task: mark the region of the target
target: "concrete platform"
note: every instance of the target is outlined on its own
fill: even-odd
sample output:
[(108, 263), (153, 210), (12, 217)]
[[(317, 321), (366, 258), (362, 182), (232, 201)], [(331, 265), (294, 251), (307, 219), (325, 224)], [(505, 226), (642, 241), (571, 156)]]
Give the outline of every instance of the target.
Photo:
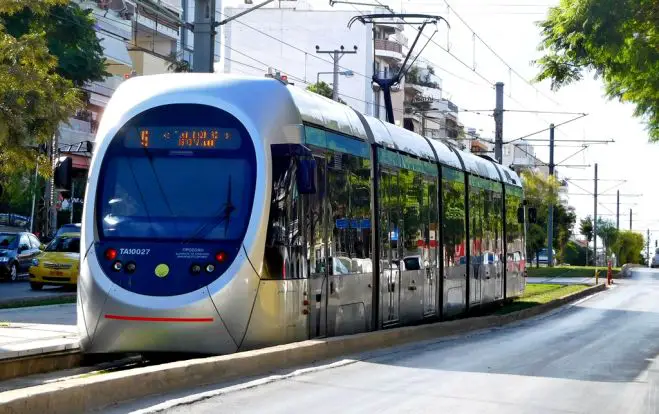
[(78, 334), (76, 324), (76, 311), (75, 304), (56, 305), (8, 309), (0, 310), (0, 359), (4, 359), (78, 348)]
[[(581, 277), (564, 277), (566, 278), (556, 277), (553, 278), (549, 277), (527, 277), (526, 279), (527, 283), (532, 284), (563, 284), (567, 285), (571, 284), (596, 285), (596, 279), (593, 277), (579, 278)], [(606, 283), (606, 277), (599, 277), (599, 284)]]

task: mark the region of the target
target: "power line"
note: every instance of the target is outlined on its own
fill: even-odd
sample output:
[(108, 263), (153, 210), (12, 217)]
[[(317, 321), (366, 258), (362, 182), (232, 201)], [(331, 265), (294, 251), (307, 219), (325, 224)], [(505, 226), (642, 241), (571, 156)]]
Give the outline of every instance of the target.
[(513, 73), (547, 99), (555, 104), (555, 105), (560, 106), (560, 103), (550, 97), (546, 95), (535, 86), (507, 63), (488, 43), (483, 40), (455, 10), (450, 5), (447, 0), (444, 0), (444, 2), (447, 6), (449, 10), (453, 10), (453, 12), (456, 16), (472, 33), (476, 37)]
[[(449, 54), (452, 57), (460, 63), (478, 76), (482, 79), (487, 83), (489, 87), (494, 87), (494, 82), (490, 81), (490, 80), (463, 61), (452, 53), (452, 52), (424, 34), (421, 35), (430, 41), (430, 42), (434, 44), (442, 50)], [(393, 12), (379, 0), (375, 0), (379, 5), (390, 11), (390, 14), (396, 14)], [(401, 19), (403, 24), (410, 25), (410, 24)]]
[[(526, 138), (540, 133), (545, 132), (551, 129), (551, 127), (546, 128), (523, 136), (512, 140), (505, 143), (510, 143), (521, 140)], [(579, 116), (563, 122), (558, 124), (554, 125), (554, 128), (558, 127), (577, 120), (587, 116), (587, 114), (584, 114)]]

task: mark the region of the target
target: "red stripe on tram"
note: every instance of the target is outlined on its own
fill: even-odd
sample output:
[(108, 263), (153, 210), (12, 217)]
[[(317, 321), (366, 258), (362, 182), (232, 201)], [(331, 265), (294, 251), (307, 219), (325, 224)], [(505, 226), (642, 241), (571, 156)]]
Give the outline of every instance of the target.
[(107, 319), (130, 321), (153, 322), (186, 322), (190, 323), (201, 322), (213, 322), (214, 318), (187, 318), (165, 317), (151, 317), (129, 316), (120, 315), (106, 314), (105, 317)]

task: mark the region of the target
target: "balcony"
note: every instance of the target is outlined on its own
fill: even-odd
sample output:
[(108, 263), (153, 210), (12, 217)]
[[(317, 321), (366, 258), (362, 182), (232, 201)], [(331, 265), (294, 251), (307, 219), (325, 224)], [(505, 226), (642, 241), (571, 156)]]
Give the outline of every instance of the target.
[(74, 118), (70, 118), (65, 122), (60, 123), (59, 128), (59, 141), (60, 145), (70, 145), (85, 141), (94, 141), (94, 133), (92, 129), (92, 124), (91, 120), (83, 120)]
[(383, 39), (375, 39), (375, 52), (376, 56), (391, 59), (397, 61), (403, 61), (402, 45), (395, 41)]
[(168, 67), (170, 63), (165, 58), (154, 53), (137, 48), (132, 48), (129, 52), (134, 64), (134, 69), (138, 75), (149, 75), (167, 73), (169, 72)]

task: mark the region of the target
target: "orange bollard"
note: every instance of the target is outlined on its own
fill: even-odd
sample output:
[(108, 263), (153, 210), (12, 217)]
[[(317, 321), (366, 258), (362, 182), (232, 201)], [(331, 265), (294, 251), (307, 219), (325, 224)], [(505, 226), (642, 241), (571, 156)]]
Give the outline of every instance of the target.
[(610, 259), (608, 262), (607, 279), (607, 284), (610, 285), (612, 284), (612, 265)]

